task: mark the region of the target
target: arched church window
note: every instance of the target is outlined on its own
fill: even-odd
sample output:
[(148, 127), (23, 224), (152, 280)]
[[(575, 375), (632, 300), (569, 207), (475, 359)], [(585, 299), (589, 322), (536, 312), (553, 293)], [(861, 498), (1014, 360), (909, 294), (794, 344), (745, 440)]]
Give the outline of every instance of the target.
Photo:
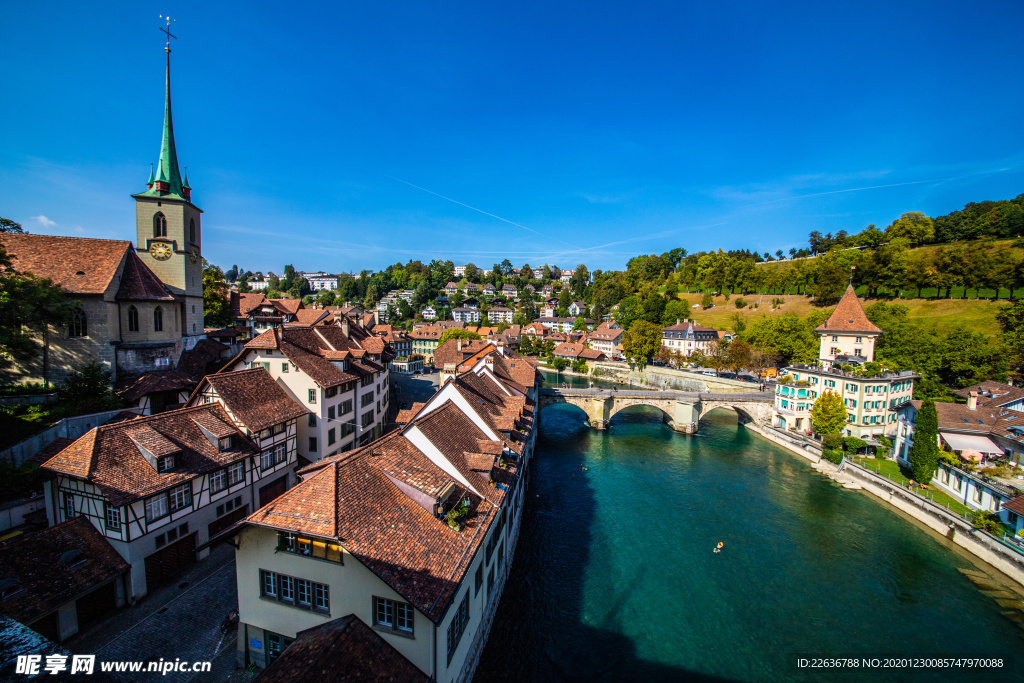
[(163, 327), (163, 312), (161, 307), (157, 306), (154, 311), (154, 331), (162, 331)]
[(69, 327), (69, 337), (88, 337), (87, 320), (86, 313), (80, 308), (76, 308), (72, 313), (71, 321)]
[(195, 223), (194, 219), (190, 219), (190, 243), (197, 243), (196, 236), (196, 232)]
[(128, 310), (128, 328), (130, 332), (139, 332), (139, 318), (138, 311), (135, 306), (130, 306)]
[(162, 212), (158, 212), (153, 216), (154, 230), (154, 238), (167, 237), (167, 224), (165, 216)]

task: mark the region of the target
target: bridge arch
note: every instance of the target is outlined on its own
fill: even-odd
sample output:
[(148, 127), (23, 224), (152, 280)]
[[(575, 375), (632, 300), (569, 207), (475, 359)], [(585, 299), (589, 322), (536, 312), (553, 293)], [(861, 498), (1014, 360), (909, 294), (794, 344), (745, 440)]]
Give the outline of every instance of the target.
[(670, 423), (673, 417), (671, 413), (667, 412), (665, 407), (658, 405), (658, 402), (653, 402), (637, 401), (625, 403), (620, 405), (618, 401), (614, 404), (612, 409), (609, 412), (608, 418), (609, 422), (617, 415), (637, 407), (648, 408), (658, 411), (663, 422)]

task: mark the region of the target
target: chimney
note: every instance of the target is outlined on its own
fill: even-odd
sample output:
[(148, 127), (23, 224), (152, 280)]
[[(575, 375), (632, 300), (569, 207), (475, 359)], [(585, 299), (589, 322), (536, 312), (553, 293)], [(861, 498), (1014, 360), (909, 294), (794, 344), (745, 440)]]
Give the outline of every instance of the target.
[(347, 316), (343, 316), (341, 322), (341, 326), (344, 336), (348, 337), (350, 332), (349, 321)]
[(977, 391), (970, 391), (968, 397), (967, 406), (969, 410), (974, 411), (977, 409), (978, 395)]
[(462, 348), (462, 341), (464, 341), (460, 338), (456, 340), (457, 342), (457, 350), (461, 352)]
[(680, 325), (681, 323), (681, 321), (678, 317), (677, 320), (676, 325)]

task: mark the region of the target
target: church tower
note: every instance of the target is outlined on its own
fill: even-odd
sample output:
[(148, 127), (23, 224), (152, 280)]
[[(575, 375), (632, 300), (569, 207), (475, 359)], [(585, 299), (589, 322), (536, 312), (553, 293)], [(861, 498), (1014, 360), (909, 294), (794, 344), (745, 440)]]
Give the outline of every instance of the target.
[(171, 291), (182, 304), (182, 336), (199, 338), (204, 332), (203, 306), (201, 210), (192, 203), (187, 174), (183, 177), (179, 169), (173, 132), (171, 102), (170, 51), (168, 39), (166, 54), (165, 107), (160, 155), (155, 172), (151, 170), (146, 192), (132, 195), (136, 203), (137, 237), (137, 251), (140, 258)]

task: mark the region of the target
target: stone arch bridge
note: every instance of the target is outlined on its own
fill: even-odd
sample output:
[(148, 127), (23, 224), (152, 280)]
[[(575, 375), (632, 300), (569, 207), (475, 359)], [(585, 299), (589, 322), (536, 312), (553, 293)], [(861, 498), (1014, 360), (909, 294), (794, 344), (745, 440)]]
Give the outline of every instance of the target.
[(545, 388), (539, 392), (538, 409), (557, 403), (567, 403), (581, 408), (587, 415), (590, 425), (598, 429), (607, 429), (610, 419), (621, 410), (636, 405), (652, 406), (661, 410), (665, 422), (676, 431), (690, 434), (696, 432), (701, 418), (713, 409), (723, 407), (732, 409), (744, 419), (765, 424), (770, 420), (774, 396), (772, 392), (727, 393), (705, 393), (677, 391), (628, 390)]

